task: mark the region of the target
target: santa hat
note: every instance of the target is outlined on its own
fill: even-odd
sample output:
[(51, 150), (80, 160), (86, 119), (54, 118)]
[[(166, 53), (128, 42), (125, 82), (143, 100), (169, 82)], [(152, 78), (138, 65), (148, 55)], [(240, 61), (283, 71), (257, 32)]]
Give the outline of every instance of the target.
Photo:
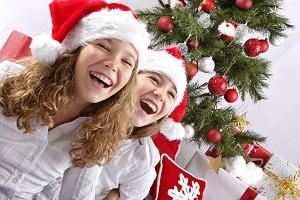
[(233, 22), (227, 22), (225, 21), (223, 22), (218, 26), (218, 30), (220, 31), (219, 38), (220, 36), (223, 40), (228, 41), (232, 40), (236, 33), (236, 29), (238, 26), (239, 25)]
[(60, 53), (67, 52), (76, 48), (84, 45), (97, 39), (112, 38), (118, 39), (132, 44), (138, 53), (139, 59), (150, 44), (150, 38), (148, 33), (147, 33), (145, 25), (138, 21), (137, 17), (130, 8), (122, 4), (114, 3), (108, 3), (102, 0), (54, 0), (49, 6), (52, 19), (52, 37), (48, 35), (43, 35), (34, 37), (30, 47), (31, 47), (32, 55), (38, 60), (46, 64), (51, 65), (54, 63)]
[(159, 73), (167, 76), (173, 82), (176, 87), (177, 92), (177, 96), (173, 106), (170, 112), (171, 113), (174, 109), (175, 107), (179, 105), (183, 98), (187, 83), (186, 74), (184, 63), (180, 50), (176, 47), (172, 47), (157, 51), (152, 50), (148, 50), (145, 55), (144, 60), (144, 61), (139, 67), (139, 71), (149, 71)]

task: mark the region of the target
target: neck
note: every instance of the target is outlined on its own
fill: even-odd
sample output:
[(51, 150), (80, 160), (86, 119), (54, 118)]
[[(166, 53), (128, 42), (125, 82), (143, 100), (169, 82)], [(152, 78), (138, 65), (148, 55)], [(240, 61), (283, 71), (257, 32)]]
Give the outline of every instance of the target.
[(79, 117), (81, 112), (87, 107), (91, 104), (89, 104), (75, 101), (69, 104), (71, 105), (64, 108), (52, 118), (53, 120), (53, 127), (50, 128), (53, 128), (62, 124), (67, 123), (74, 120), (75, 119)]

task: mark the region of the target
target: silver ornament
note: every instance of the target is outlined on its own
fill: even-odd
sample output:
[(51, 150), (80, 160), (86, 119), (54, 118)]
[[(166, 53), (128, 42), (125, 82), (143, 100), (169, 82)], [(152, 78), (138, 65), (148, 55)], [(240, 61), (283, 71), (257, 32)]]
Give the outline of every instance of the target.
[(178, 43), (177, 46), (179, 50), (180, 50), (182, 55), (184, 55), (188, 52), (188, 48), (186, 44), (187, 43)]
[(185, 138), (190, 139), (194, 136), (195, 132), (195, 131), (192, 125), (188, 124), (186, 124), (184, 125), (185, 133)]
[(248, 28), (246, 24), (239, 24), (236, 29), (236, 36), (234, 36), (238, 39), (241, 39), (246, 35), (247, 31)]
[(198, 69), (203, 72), (206, 73), (212, 73), (214, 71), (215, 65), (215, 64), (211, 56), (209, 57), (205, 57), (201, 58), (198, 62)]
[(210, 15), (202, 11), (201, 10), (198, 14), (198, 17), (197, 22), (200, 26), (204, 28), (208, 28), (211, 24)]
[(269, 37), (269, 43), (274, 46), (279, 46), (283, 44), (285, 40), (285, 38), (280, 36), (275, 36), (271, 34)]

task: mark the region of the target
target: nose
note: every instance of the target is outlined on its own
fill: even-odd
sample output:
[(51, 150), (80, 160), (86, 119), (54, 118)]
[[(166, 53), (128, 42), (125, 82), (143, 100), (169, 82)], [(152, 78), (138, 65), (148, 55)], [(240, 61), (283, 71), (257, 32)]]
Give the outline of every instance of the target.
[(157, 88), (154, 92), (155, 97), (160, 101), (163, 102), (166, 100), (166, 91), (165, 93), (164, 89), (160, 88)]
[(115, 59), (110, 59), (105, 62), (105, 67), (109, 68), (110, 69), (115, 72), (117, 71), (117, 65), (115, 61), (113, 60)]

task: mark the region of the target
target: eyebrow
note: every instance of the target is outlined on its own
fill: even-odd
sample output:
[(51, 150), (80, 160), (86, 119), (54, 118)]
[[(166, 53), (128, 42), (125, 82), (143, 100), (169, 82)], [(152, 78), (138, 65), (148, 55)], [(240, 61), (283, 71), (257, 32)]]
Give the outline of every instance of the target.
[[(136, 63), (138, 62), (138, 58), (134, 58), (136, 57), (130, 52), (131, 51), (125, 50), (126, 53), (130, 58), (131, 56)], [(103, 38), (106, 40), (111, 44), (113, 44), (113, 42), (111, 38)], [(126, 41), (120, 40), (124, 42)]]
[[(176, 93), (177, 95), (177, 89), (175, 85), (172, 81), (168, 76), (164, 75), (165, 76), (169, 78), (173, 84), (172, 83), (172, 87)], [(157, 74), (161, 80), (165, 80), (163, 78), (163, 74), (157, 73)]]

